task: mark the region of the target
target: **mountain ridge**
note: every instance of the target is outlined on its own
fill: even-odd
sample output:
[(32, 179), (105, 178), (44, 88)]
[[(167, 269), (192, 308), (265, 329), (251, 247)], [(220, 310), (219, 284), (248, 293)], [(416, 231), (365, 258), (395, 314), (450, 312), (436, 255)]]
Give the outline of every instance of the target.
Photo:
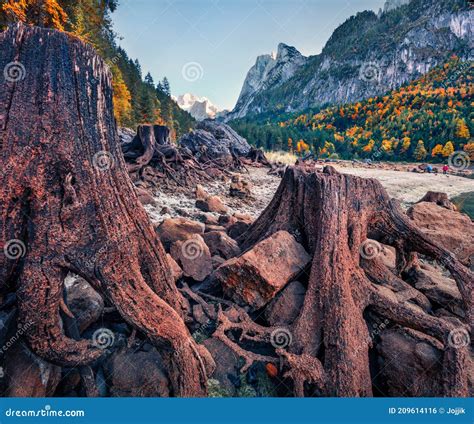
[[(348, 19), (334, 31), (320, 54), (307, 57), (282, 78), (275, 78), (275, 74), (268, 71), (255, 75), (255, 68), (265, 55), (259, 57), (249, 72), (235, 107), (227, 116), (226, 120), (241, 118), (249, 114), (256, 114), (273, 110), (296, 111), (323, 105), (342, 104), (367, 98), (396, 88), (419, 77), (446, 60), (454, 53), (464, 60), (472, 59), (474, 46), (474, 10), (469, 10), (467, 0), (449, 0), (441, 4), (433, 0), (412, 0), (392, 9), (393, 3), (386, 4), (386, 11), (378, 15), (371, 11), (360, 12)], [(250, 85), (249, 80), (256, 83)]]

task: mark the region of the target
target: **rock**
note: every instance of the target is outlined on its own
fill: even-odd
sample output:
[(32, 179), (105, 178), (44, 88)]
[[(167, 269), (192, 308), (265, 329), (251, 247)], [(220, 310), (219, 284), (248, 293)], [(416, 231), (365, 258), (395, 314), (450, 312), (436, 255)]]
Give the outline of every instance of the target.
[(240, 305), (248, 305), (255, 310), (262, 307), (284, 288), (286, 284), (297, 276), (312, 259), (302, 246), (296, 241), (292, 235), (285, 231), (278, 231), (260, 242), (241, 256), (228, 260), (216, 270), (214, 275), (215, 279), (221, 283), (224, 293)]
[(210, 196), (209, 195), (206, 191), (202, 185), (198, 184), (197, 186), (196, 184), (195, 193), (196, 199), (201, 200), (203, 200)]
[(429, 300), (443, 306), (450, 311), (459, 316), (464, 317), (464, 308), (463, 301), (455, 280), (443, 276), (442, 273), (435, 268), (427, 264), (422, 263), (420, 267), (412, 267), (407, 273), (407, 281), (426, 296)]
[(164, 370), (161, 357), (154, 347), (147, 352), (140, 351), (135, 352), (131, 349), (126, 348), (114, 353), (108, 360), (104, 367), (106, 380), (110, 389), (110, 395), (113, 397), (169, 397), (169, 382)]
[(240, 255), (240, 249), (236, 241), (229, 237), (225, 232), (217, 231), (212, 231), (204, 234), (203, 237), (205, 242), (209, 248), (211, 255), (215, 255), (220, 256), (226, 259), (229, 259), (236, 256)]
[(225, 259), (219, 256), (215, 255), (213, 257), (212, 255), (211, 261), (213, 269), (216, 269), (225, 262)]
[(180, 217), (175, 218), (170, 218), (165, 220), (158, 226), (156, 230), (160, 238), (166, 249), (170, 248), (171, 244), (179, 240), (184, 240), (195, 234), (203, 234), (205, 229), (204, 224), (199, 222)]
[(427, 202), (431, 202), (436, 204), (447, 209), (455, 211), (457, 210), (456, 206), (450, 201), (447, 194), (442, 192), (439, 192), (429, 191), (416, 203)]
[(219, 381), (221, 387), (228, 391), (230, 395), (235, 394), (236, 387), (233, 382), (237, 380), (239, 374), (238, 371), (240, 369), (241, 365), (239, 356), (233, 352), (230, 348), (217, 338), (213, 337), (206, 339), (203, 343), (204, 347), (208, 350), (215, 363), (215, 369), (211, 376), (213, 378)]
[(163, 215), (171, 214), (171, 209), (167, 206), (165, 206), (161, 209), (160, 214)]
[(173, 258), (170, 254), (166, 254), (170, 267), (173, 278), (175, 282), (179, 280), (183, 275), (183, 271), (176, 261)]
[(64, 284), (66, 291), (66, 300), (68, 307), (75, 317), (80, 332), (82, 332), (101, 317), (104, 310), (104, 300), (92, 287), (89, 283), (80, 276), (69, 274), (65, 279)]
[(120, 145), (124, 145), (130, 143), (134, 139), (136, 135), (136, 131), (133, 130), (129, 128), (123, 127), (118, 127), (118, 133), (120, 144)]
[(408, 215), (421, 230), (435, 241), (455, 254), (461, 262), (468, 266), (474, 266), (474, 224), (468, 216), (459, 212), (447, 209), (430, 202), (422, 202), (416, 204), (407, 211)]
[(229, 189), (229, 194), (231, 197), (246, 198), (250, 196), (251, 192), (251, 184), (247, 181), (242, 178), (238, 175), (234, 175)]
[(194, 130), (184, 135), (179, 141), (179, 145), (190, 150), (196, 157), (199, 161), (201, 155), (214, 160), (220, 160), (221, 162), (231, 164), (233, 160), (232, 154), (240, 156), (246, 156), (250, 150), (250, 146), (245, 139), (238, 135), (230, 126), (216, 121), (207, 120), (197, 124)]
[(232, 214), (232, 216), (227, 214), (226, 214), (221, 214), (218, 218), (218, 224), (223, 226), (226, 227), (238, 221), (237, 220)]
[(298, 316), (302, 308), (306, 291), (305, 287), (299, 281), (293, 281), (286, 286), (269, 304), (265, 309), (264, 315), (270, 326), (288, 326), (292, 324)]
[(213, 232), (224, 232), (224, 234), (226, 230), (225, 227), (217, 225), (206, 225), (205, 228), (205, 233)]
[(193, 278), (196, 281), (202, 281), (213, 271), (210, 251), (203, 238), (198, 234), (193, 234), (185, 240), (178, 240), (172, 244), (170, 252), (172, 256), (182, 268), (185, 276)]
[(213, 213), (202, 213), (195, 216), (195, 218), (201, 222), (202, 222), (207, 225), (219, 225), (219, 220), (217, 216), (212, 214)]
[(236, 221), (236, 222), (227, 227), (227, 233), (231, 238), (236, 239), (244, 233), (249, 228), (251, 224), (247, 223), (243, 221)]
[(5, 365), (5, 374), (7, 378), (8, 389), (4, 395), (8, 397), (52, 397), (61, 379), (61, 368), (51, 364), (43, 360), (34, 354), (24, 345), (19, 341), (6, 351)]
[(152, 205), (156, 204), (156, 202), (152, 194), (147, 190), (141, 187), (135, 187), (139, 200), (143, 205)]
[(379, 372), (378, 378), (381, 382), (375, 381), (376, 386), (383, 385), (386, 392), (382, 396), (397, 397), (431, 397), (442, 396), (442, 366), (443, 358), (442, 345), (435, 339), (422, 333), (404, 328), (385, 329), (380, 336), (381, 342), (377, 344)]
[(205, 199), (197, 199), (195, 204), (197, 208), (205, 212), (209, 212), (226, 213), (228, 209), (223, 203), (219, 196), (210, 196)]

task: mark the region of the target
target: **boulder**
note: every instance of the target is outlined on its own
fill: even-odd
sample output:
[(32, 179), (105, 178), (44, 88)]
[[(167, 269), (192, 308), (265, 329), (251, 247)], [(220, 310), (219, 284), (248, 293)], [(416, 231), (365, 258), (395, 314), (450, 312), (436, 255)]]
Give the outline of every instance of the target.
[(295, 321), (299, 314), (303, 305), (306, 288), (298, 281), (293, 281), (286, 286), (268, 305), (265, 309), (264, 315), (270, 326), (289, 326)]
[(129, 128), (123, 127), (118, 127), (118, 134), (120, 145), (125, 145), (131, 143), (133, 139), (134, 139), (136, 135), (136, 131), (133, 130)]
[(378, 378), (375, 382), (376, 386), (382, 385), (385, 392), (382, 396), (397, 397), (431, 397), (442, 396), (442, 390), (443, 384), (442, 380), (443, 346), (435, 339), (422, 333), (405, 328), (385, 329), (380, 336), (381, 341), (377, 345), (379, 373)]
[(165, 220), (158, 226), (156, 230), (163, 244), (168, 251), (171, 245), (171, 244), (179, 240), (184, 240), (195, 234), (203, 234), (206, 226), (200, 222), (194, 221), (180, 217), (175, 218), (170, 218)]
[(242, 235), (249, 228), (251, 224), (243, 221), (237, 221), (227, 227), (227, 233), (231, 238), (236, 239)]
[(283, 289), (287, 283), (294, 279), (306, 266), (310, 262), (311, 258), (302, 246), (296, 241), (292, 235), (285, 231), (278, 231), (255, 245), (254, 247), (239, 257), (228, 260), (215, 271), (214, 277), (222, 286), (224, 293), (240, 305), (248, 305), (255, 310), (262, 307), (275, 297), (277, 293)]
[(164, 370), (161, 357), (154, 347), (145, 352), (141, 351), (136, 352), (131, 349), (126, 348), (114, 353), (107, 361), (104, 367), (106, 381), (110, 389), (110, 395), (113, 397), (169, 397), (169, 382)]
[(211, 255), (217, 255), (227, 259), (240, 255), (240, 249), (236, 241), (229, 237), (225, 232), (217, 231), (212, 231), (204, 234), (203, 236), (204, 240), (209, 248)]
[(80, 332), (82, 332), (99, 319), (104, 311), (104, 300), (92, 287), (89, 283), (80, 276), (69, 274), (65, 279), (64, 284), (66, 291), (66, 300), (69, 310), (73, 313)]
[(202, 185), (198, 184), (197, 186), (196, 184), (195, 193), (196, 199), (200, 199), (203, 200), (210, 196), (209, 195), (206, 191)]
[(430, 265), (422, 263), (420, 266), (412, 267), (407, 273), (407, 281), (413, 285), (418, 290), (424, 294), (428, 299), (436, 304), (441, 305), (453, 313), (464, 318), (464, 306), (463, 301), (455, 280), (444, 276), (441, 271)]
[(11, 397), (52, 397), (61, 379), (61, 368), (45, 361), (31, 352), (23, 343), (19, 342), (8, 349), (6, 353), (4, 374), (6, 375), (8, 388), (4, 396)]
[(167, 258), (173, 278), (175, 282), (179, 280), (183, 275), (183, 271), (176, 261), (173, 258), (170, 254), (166, 254)]
[(209, 196), (205, 199), (197, 199), (195, 204), (197, 208), (205, 212), (214, 212), (223, 214), (227, 212), (228, 208), (223, 203), (219, 196), (213, 195), (215, 196)]
[(181, 267), (185, 276), (193, 278), (196, 281), (203, 281), (206, 277), (210, 275), (213, 269), (212, 264), (210, 251), (203, 238), (198, 234), (193, 234), (185, 240), (179, 240), (173, 243), (170, 251), (171, 255)]
[(224, 234), (226, 230), (225, 227), (217, 225), (210, 225), (206, 224), (205, 229), (205, 233), (216, 231), (219, 232), (224, 232)]
[(425, 202), (429, 202), (437, 204), (437, 205), (445, 208), (451, 210), (456, 211), (457, 209), (455, 205), (449, 200), (447, 193), (440, 192), (428, 191), (417, 203)]
[(184, 135), (179, 141), (180, 146), (188, 149), (199, 160), (202, 154), (207, 158), (231, 164), (233, 160), (232, 155), (242, 156), (246, 156), (250, 150), (250, 146), (245, 139), (241, 137), (228, 125), (214, 121), (207, 120), (197, 124), (194, 130)]
[(239, 377), (239, 370), (241, 366), (241, 362), (239, 357), (236, 353), (220, 340), (214, 337), (211, 337), (203, 341), (204, 346), (209, 352), (215, 363), (215, 368), (210, 377), (219, 381), (221, 387), (231, 395), (235, 394), (236, 390), (234, 383)]
[(420, 229), (438, 243), (455, 254), (461, 262), (468, 266), (474, 266), (474, 224), (467, 215), (439, 206), (435, 203), (429, 202), (420, 202), (411, 207), (408, 211), (409, 216)]
[(250, 196), (252, 187), (250, 183), (242, 178), (240, 175), (233, 175), (229, 190), (229, 194), (231, 197), (246, 198)]
[(155, 205), (156, 203), (155, 199), (151, 193), (147, 190), (141, 187), (135, 187), (139, 200), (143, 205)]
[(201, 213), (195, 216), (195, 218), (201, 222), (202, 222), (207, 225), (219, 225), (219, 223), (218, 216), (215, 215), (211, 213)]

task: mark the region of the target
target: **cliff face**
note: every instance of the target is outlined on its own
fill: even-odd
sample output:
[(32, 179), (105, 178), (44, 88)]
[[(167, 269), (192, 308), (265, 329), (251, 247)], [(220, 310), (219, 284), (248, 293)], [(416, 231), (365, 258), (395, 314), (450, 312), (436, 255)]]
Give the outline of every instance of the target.
[[(408, 2), (388, 2), (383, 13), (363, 12), (350, 18), (335, 30), (320, 55), (304, 58), (296, 49), (292, 49), (292, 60), (278, 62), (278, 57), (273, 61), (270, 56), (261, 56), (249, 73), (236, 106), (227, 119), (233, 119), (256, 113), (274, 110), (294, 111), (326, 104), (340, 104), (359, 100), (384, 93), (418, 77), (455, 54), (465, 60), (472, 60), (474, 56), (474, 9), (469, 10), (468, 2), (464, 0), (448, 0), (441, 2), (434, 0), (412, 0)], [(275, 72), (283, 68), (285, 72)]]
[(255, 64), (249, 71), (245, 80), (235, 108), (231, 114), (232, 118), (239, 118), (245, 116), (249, 110), (249, 108), (253, 111), (256, 105), (252, 105), (256, 94), (260, 93), (273, 88), (287, 81), (295, 75), (296, 71), (306, 63), (307, 59), (296, 48), (280, 43), (276, 55), (262, 55), (258, 57)]

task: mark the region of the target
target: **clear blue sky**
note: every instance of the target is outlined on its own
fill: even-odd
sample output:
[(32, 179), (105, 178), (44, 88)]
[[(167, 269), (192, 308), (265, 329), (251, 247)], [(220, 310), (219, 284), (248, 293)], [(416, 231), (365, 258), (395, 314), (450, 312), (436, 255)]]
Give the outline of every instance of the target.
[[(123, 38), (120, 43), (131, 57), (140, 61), (144, 75), (150, 71), (155, 81), (167, 76), (170, 81), (172, 94), (177, 95), (187, 92), (207, 97), (219, 107), (231, 109), (235, 104), (247, 72), (259, 54), (275, 52), (279, 41), (294, 46), (305, 55), (318, 54), (336, 27), (356, 12), (371, 9), (376, 11), (383, 6), (384, 0), (120, 0), (119, 8), (113, 15), (114, 29)], [(183, 75), (183, 67), (187, 66), (187, 80)]]

